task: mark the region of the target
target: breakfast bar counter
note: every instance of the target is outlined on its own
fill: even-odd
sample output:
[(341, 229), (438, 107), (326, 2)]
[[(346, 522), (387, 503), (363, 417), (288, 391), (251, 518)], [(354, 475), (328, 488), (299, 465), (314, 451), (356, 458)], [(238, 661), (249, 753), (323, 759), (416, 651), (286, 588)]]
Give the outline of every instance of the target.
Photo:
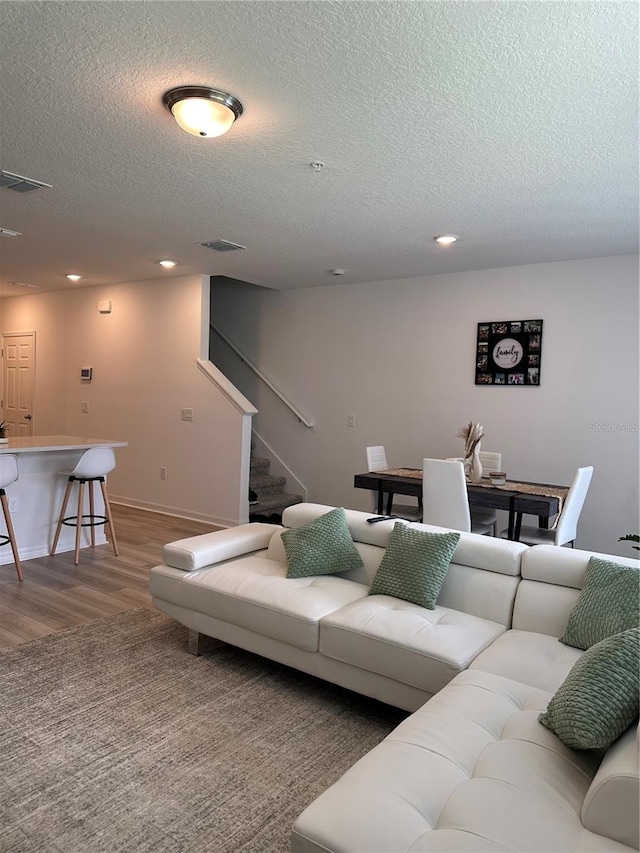
[[(127, 447), (127, 442), (114, 440), (67, 435), (42, 435), (38, 436), (10, 438), (7, 444), (0, 444), (0, 454), (15, 454), (17, 458), (19, 480), (6, 488), (6, 492), (21, 561), (31, 559), (49, 554), (68, 478), (60, 473), (72, 470), (86, 450), (93, 447)], [(75, 528), (63, 526), (57, 551), (73, 551), (75, 546)], [(0, 565), (13, 562), (13, 558), (9, 547), (0, 548)], [(107, 542), (103, 527), (97, 527), (96, 532), (96, 544), (103, 544)], [(96, 513), (103, 513), (104, 509), (101, 495), (98, 489), (96, 496)], [(82, 532), (82, 548), (90, 544), (90, 532), (86, 527)], [(0, 514), (0, 533), (4, 533), (4, 523)]]
[[(37, 436), (10, 438), (6, 444), (0, 444), (0, 452), (16, 454), (35, 453), (58, 451), (82, 451), (97, 446), (120, 447), (128, 446), (126, 442), (66, 435), (44, 435)], [(79, 459), (81, 454), (77, 454)]]

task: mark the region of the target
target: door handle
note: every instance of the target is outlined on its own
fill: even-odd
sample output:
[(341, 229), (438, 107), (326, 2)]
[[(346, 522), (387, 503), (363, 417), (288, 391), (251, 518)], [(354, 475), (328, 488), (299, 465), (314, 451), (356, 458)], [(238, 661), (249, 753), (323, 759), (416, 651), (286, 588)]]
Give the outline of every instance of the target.
[(24, 419), (29, 420), (33, 419), (31, 414), (28, 414), (24, 416)]

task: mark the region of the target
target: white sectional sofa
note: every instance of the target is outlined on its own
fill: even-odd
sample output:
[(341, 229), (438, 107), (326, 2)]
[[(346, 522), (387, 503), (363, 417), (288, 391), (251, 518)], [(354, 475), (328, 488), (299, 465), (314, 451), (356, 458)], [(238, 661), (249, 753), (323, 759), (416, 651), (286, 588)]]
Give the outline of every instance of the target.
[[(509, 628), (520, 575), (521, 556), (528, 546), (508, 541), (462, 533), (435, 611), (388, 596), (368, 596), (368, 589), (382, 559), (394, 521), (385, 521), (370, 525), (365, 521), (371, 514), (347, 510), (348, 525), (365, 566), (340, 575), (287, 579), (287, 559), (281, 539), (282, 527), (268, 524), (248, 524), (171, 543), (163, 549), (165, 563), (151, 571), (151, 590), (155, 606), (196, 632), (212, 636), (409, 711), (417, 709)], [(334, 508), (315, 504), (299, 504), (286, 509), (282, 519), (287, 527), (301, 526)], [(414, 525), (425, 530), (444, 532), (442, 528)]]
[[(558, 642), (583, 583), (589, 553), (547, 546), (530, 547), (503, 540), (462, 533), (434, 611), (388, 596), (368, 595), (369, 586), (382, 559), (394, 522), (366, 523), (367, 513), (347, 511), (348, 526), (365, 566), (340, 575), (289, 579), (279, 525), (252, 524), (172, 543), (164, 548), (164, 564), (151, 570), (151, 589), (155, 606), (189, 627), (193, 652), (200, 633), (213, 636), (415, 713), (307, 808), (297, 819), (292, 836), (293, 853), (391, 853), (429, 851), (574, 851), (615, 853), (638, 848), (638, 747), (635, 725), (606, 751), (579, 752), (568, 748), (537, 719), (582, 652)], [(334, 508), (302, 503), (286, 510), (282, 520), (286, 528), (301, 526)], [(444, 532), (426, 525), (410, 525), (418, 530)], [(637, 565), (637, 561), (608, 557), (613, 561)]]

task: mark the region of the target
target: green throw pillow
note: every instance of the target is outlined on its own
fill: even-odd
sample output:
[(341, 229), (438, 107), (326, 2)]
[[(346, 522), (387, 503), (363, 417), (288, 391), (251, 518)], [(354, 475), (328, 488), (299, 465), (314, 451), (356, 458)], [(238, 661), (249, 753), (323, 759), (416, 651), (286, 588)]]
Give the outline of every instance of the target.
[(568, 624), (559, 642), (585, 650), (607, 637), (628, 629), (640, 626), (640, 572), (637, 568), (605, 560), (591, 556), (587, 566), (584, 585), (577, 602), (569, 617)]
[(290, 529), (282, 533), (282, 541), (288, 560), (287, 578), (293, 578), (333, 574), (364, 566), (363, 562), (351, 536), (344, 509), (339, 507), (300, 527)]
[(592, 646), (579, 658), (539, 719), (542, 724), (553, 732), (570, 748), (583, 750), (609, 747), (629, 726), (639, 714), (640, 628), (632, 628), (609, 637)]
[(391, 596), (412, 602), (433, 610), (445, 579), (450, 562), (460, 538), (460, 533), (437, 534), (413, 529), (404, 523), (396, 523), (390, 536), (388, 545), (369, 591), (370, 595), (378, 594)]

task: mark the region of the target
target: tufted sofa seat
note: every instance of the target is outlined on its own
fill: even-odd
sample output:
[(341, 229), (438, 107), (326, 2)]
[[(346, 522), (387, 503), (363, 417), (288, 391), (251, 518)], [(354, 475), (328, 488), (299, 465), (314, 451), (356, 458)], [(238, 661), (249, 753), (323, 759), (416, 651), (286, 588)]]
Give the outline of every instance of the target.
[[(622, 821), (610, 812), (602, 820), (589, 822), (587, 799), (603, 755), (571, 750), (538, 722), (538, 714), (547, 706), (551, 693), (494, 674), (475, 669), (464, 672), (394, 730), (382, 743), (358, 762), (299, 817), (294, 828), (292, 849), (298, 853), (383, 851), (421, 853), (428, 851), (558, 851), (613, 852), (630, 850), (624, 843), (638, 844), (633, 831), (634, 811), (632, 801), (627, 800), (629, 811)], [(638, 762), (635, 726), (617, 745), (618, 751), (626, 749)]]

